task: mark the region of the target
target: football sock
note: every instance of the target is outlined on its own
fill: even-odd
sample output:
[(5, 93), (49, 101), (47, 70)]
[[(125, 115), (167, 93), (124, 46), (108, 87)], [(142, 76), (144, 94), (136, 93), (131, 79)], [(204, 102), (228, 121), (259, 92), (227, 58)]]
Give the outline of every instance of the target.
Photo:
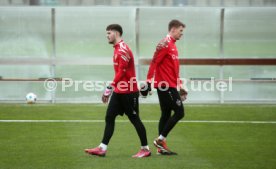
[(141, 146), (141, 149), (145, 149), (149, 150), (149, 146), (148, 145), (146, 146)]
[(161, 135), (157, 138), (160, 140), (164, 140), (166, 138), (162, 135)]
[(98, 146), (102, 148), (102, 150), (106, 151), (107, 149), (107, 145), (102, 143)]

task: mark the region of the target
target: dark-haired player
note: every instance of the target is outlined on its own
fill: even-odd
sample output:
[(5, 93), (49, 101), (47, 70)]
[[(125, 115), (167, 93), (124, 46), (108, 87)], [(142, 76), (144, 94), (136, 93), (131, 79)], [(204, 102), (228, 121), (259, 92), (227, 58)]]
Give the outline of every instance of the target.
[(138, 101), (139, 93), (136, 78), (134, 60), (134, 58), (131, 50), (125, 42), (121, 38), (123, 31), (121, 26), (117, 24), (112, 24), (106, 27), (107, 38), (109, 43), (114, 45), (114, 54), (113, 59), (115, 74), (115, 76), (111, 86), (107, 87), (102, 97), (103, 103), (108, 103), (109, 97), (111, 96), (109, 104), (106, 113), (105, 122), (105, 126), (104, 135), (102, 141), (98, 147), (91, 149), (86, 149), (85, 152), (94, 155), (101, 156), (105, 156), (107, 151), (107, 146), (113, 134), (114, 130), (115, 123), (115, 119), (117, 115), (121, 115), (126, 114), (131, 122), (135, 128), (140, 139), (141, 144), (141, 148), (138, 153), (132, 156), (132, 157), (136, 158), (147, 157), (151, 155), (147, 141), (146, 132), (145, 128), (139, 116), (139, 99)]

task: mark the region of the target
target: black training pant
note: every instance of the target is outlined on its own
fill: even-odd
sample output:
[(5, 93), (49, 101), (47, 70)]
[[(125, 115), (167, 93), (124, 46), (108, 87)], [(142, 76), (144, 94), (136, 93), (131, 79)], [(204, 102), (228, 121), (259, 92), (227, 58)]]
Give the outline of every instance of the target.
[[(169, 88), (165, 90), (166, 89), (159, 88), (161, 89), (157, 89), (158, 96), (160, 104), (161, 112), (161, 118), (160, 118), (158, 130), (159, 130), (159, 135), (161, 134), (165, 137), (166, 137), (176, 124), (179, 120), (183, 118), (185, 114), (184, 113), (184, 107), (181, 100), (180, 96), (176, 88)], [(172, 109), (174, 112), (175, 113), (171, 116)]]
[(113, 134), (115, 126), (115, 119), (117, 115), (121, 115), (126, 114), (131, 122), (135, 128), (140, 139), (141, 145), (144, 146), (148, 145), (147, 140), (146, 134), (146, 130), (139, 116), (139, 92), (132, 93), (128, 94), (121, 94), (113, 92), (112, 96), (111, 96), (109, 104), (106, 112), (104, 136), (103, 135), (102, 143), (108, 145), (109, 142)]

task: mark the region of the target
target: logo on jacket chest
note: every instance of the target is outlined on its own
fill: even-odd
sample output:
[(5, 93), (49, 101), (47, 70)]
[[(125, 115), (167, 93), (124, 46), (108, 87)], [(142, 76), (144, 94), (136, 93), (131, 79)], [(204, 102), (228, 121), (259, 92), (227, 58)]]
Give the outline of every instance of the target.
[(178, 52), (176, 48), (174, 47), (172, 47), (170, 51), (171, 58), (174, 59), (172, 60), (178, 59)]
[(178, 59), (178, 55), (172, 54), (171, 57), (173, 60)]

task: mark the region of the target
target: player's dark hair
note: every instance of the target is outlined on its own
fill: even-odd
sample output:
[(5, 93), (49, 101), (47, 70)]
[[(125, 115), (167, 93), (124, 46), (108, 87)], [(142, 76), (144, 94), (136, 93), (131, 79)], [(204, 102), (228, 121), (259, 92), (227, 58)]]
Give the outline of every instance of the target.
[(169, 22), (168, 28), (169, 32), (173, 27), (177, 28), (181, 26), (185, 28), (186, 26), (186, 25), (178, 20), (174, 20), (176, 19), (172, 20)]
[(122, 27), (118, 24), (111, 24), (106, 27), (106, 31), (113, 30), (118, 31), (120, 34), (121, 37), (123, 35), (123, 31)]

